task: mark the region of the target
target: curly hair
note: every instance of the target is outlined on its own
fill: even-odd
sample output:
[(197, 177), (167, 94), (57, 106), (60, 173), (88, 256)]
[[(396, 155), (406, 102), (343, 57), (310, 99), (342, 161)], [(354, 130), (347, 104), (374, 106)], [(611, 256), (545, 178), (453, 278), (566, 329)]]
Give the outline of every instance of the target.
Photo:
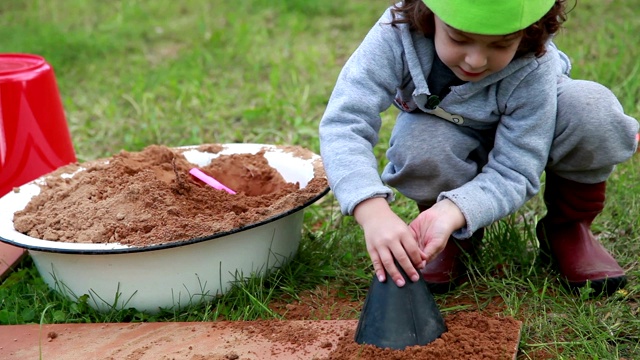
[[(556, 0), (551, 9), (540, 19), (526, 28), (521, 30), (522, 38), (516, 53), (516, 58), (532, 52), (536, 57), (540, 57), (546, 53), (546, 49), (545, 45), (549, 38), (559, 31), (567, 18), (566, 5), (566, 0)], [(410, 29), (421, 33), (432, 38), (435, 32), (434, 15), (432, 11), (426, 6), (422, 0), (404, 0), (392, 7), (391, 11), (393, 18), (391, 25), (395, 26), (399, 24), (408, 24)]]

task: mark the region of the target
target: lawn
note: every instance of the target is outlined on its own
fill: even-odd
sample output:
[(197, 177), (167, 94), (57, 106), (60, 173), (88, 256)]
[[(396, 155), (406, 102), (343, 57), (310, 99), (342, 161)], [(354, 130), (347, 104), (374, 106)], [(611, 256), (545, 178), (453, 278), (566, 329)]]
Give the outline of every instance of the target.
[[(40, 54), (54, 67), (76, 153), (81, 162), (111, 155), (121, 150), (136, 151), (154, 143), (171, 146), (237, 142), (300, 145), (319, 152), (317, 126), (341, 66), (390, 2), (320, 0), (168, 1), (25, 0), (0, 2), (0, 51)], [(601, 241), (610, 249), (629, 275), (629, 285), (609, 298), (592, 298), (587, 291), (574, 295), (564, 290), (554, 273), (538, 263), (533, 232), (536, 221), (545, 214), (540, 196), (535, 198), (514, 215), (489, 227), (482, 256), (472, 263), (472, 281), (449, 294), (435, 297), (444, 312), (460, 310), (451, 304), (466, 303), (465, 309), (483, 309), (496, 298), (503, 304), (501, 312), (525, 322), (518, 359), (547, 358), (587, 359), (640, 358), (640, 184), (640, 157), (619, 166), (609, 182), (607, 206), (592, 227)], [(126, 309), (102, 315), (90, 309), (85, 301), (70, 302), (46, 287), (28, 258), (0, 286), (0, 324), (130, 321), (207, 321), (219, 319), (256, 319), (276, 316), (268, 308), (272, 300), (321, 287), (338, 288), (344, 296), (363, 301), (372, 274), (361, 231), (352, 218), (341, 216), (336, 202), (330, 194), (306, 212), (303, 239), (297, 256), (287, 265), (265, 277), (240, 281), (234, 289), (215, 301), (178, 312), (168, 311), (153, 315)], [(555, 41), (573, 60), (573, 77), (598, 81), (612, 89), (630, 115), (640, 118), (639, 40), (640, 20), (636, 15), (640, 0), (615, 1), (583, 0), (570, 12), (568, 24)], [(392, 108), (383, 115), (384, 123), (376, 153), (382, 165), (396, 111)], [(404, 218), (409, 220), (418, 213), (411, 202), (401, 197), (392, 206)]]

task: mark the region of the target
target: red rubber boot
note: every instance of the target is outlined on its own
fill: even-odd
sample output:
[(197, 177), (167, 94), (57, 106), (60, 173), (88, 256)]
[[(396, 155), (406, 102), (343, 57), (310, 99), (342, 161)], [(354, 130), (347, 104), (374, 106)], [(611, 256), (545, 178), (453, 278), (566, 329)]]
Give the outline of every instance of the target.
[(580, 183), (559, 177), (547, 172), (544, 199), (547, 209), (547, 214), (538, 224), (536, 228), (537, 236), (540, 242), (541, 258), (547, 261), (551, 261), (565, 280), (570, 288), (574, 289), (586, 286), (588, 282), (597, 295), (604, 293), (611, 294), (626, 284), (625, 272), (601, 243), (596, 240), (590, 228), (594, 218), (604, 209), (605, 191), (606, 187), (605, 182), (590, 184)]

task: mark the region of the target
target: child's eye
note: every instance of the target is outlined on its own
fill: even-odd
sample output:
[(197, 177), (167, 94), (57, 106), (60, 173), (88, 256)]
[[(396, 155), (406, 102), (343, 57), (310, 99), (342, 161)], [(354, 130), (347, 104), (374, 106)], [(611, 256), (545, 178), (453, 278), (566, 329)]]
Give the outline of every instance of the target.
[(507, 44), (501, 43), (503, 44), (494, 44), (493, 47), (499, 49), (505, 49), (510, 48), (512, 44)]
[(465, 44), (466, 42), (466, 40), (461, 39), (453, 37), (449, 37), (451, 41), (457, 44)]

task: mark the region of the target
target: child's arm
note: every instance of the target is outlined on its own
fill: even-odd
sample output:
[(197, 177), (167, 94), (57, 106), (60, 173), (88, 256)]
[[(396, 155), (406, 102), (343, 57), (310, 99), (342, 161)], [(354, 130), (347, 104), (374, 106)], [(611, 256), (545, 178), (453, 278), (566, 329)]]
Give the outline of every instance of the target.
[(395, 29), (388, 24), (392, 19), (388, 10), (371, 30), (346, 63), (339, 75), (319, 126), (320, 151), (329, 183), (343, 214), (352, 215), (356, 206), (368, 198), (383, 197), (388, 201), (392, 201), (394, 197), (393, 191), (381, 181), (377, 160), (373, 150), (378, 142), (382, 119), (380, 114), (391, 106), (397, 89), (407, 74), (402, 61), (402, 46)]
[(368, 199), (358, 204), (354, 211), (354, 217), (364, 230), (366, 245), (373, 264), (376, 275), (381, 283), (386, 280), (385, 269), (398, 287), (402, 287), (405, 283), (403, 278), (394, 264), (394, 257), (402, 267), (409, 278), (413, 281), (419, 281), (420, 275), (416, 269), (425, 267), (425, 254), (421, 251), (412, 231), (407, 224), (392, 211), (386, 199), (377, 197)]

